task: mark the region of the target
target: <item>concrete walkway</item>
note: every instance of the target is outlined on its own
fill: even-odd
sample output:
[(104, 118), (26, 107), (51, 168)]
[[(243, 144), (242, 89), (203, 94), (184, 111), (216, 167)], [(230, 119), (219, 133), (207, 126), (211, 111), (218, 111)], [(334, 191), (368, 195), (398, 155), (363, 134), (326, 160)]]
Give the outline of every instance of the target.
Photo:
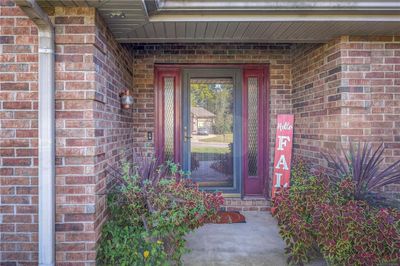
[[(245, 266), (260, 266), (265, 265), (274, 266), (287, 265), (286, 260), (287, 256), (284, 253), (285, 244), (279, 235), (276, 221), (271, 216), (269, 212), (243, 212), (246, 218), (246, 223), (230, 224), (208, 224), (198, 229), (187, 237), (187, 247), (192, 251), (184, 255), (183, 262), (185, 266)], [(315, 262), (309, 265), (325, 265), (321, 262)]]

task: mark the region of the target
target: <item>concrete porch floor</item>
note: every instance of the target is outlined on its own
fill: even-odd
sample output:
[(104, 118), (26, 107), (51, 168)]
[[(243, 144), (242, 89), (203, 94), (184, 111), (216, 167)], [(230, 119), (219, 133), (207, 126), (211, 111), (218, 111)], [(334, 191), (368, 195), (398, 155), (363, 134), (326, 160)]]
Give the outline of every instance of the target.
[[(274, 266), (287, 265), (286, 262), (287, 257), (284, 253), (285, 245), (278, 232), (278, 227), (275, 220), (269, 212), (242, 212), (246, 218), (246, 223), (230, 224), (208, 224), (198, 229), (187, 237), (187, 247), (192, 251), (184, 255), (182, 263), (186, 266), (246, 266), (258, 266), (265, 265)], [(323, 261), (315, 261), (308, 265), (316, 266), (325, 265)]]

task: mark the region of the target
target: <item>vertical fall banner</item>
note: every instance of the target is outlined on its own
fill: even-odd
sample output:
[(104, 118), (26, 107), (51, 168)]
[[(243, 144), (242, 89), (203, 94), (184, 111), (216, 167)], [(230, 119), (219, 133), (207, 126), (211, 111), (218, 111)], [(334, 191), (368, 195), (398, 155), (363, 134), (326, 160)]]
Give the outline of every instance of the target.
[(276, 140), (274, 162), (273, 180), (272, 193), (273, 198), (276, 192), (280, 188), (289, 186), (290, 179), (291, 161), (292, 153), (293, 137), (294, 115), (277, 115), (277, 123)]

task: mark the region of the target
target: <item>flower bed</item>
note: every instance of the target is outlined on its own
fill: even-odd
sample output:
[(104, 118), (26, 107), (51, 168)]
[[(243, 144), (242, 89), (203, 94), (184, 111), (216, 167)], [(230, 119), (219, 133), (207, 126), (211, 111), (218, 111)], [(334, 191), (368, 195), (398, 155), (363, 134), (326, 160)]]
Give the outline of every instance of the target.
[(323, 174), (312, 174), (303, 161), (298, 161), (293, 168), (290, 188), (283, 189), (276, 196), (273, 203), (275, 210), (274, 215), (277, 219), (280, 229), (280, 233), (287, 245), (288, 262), (292, 264), (302, 264), (320, 253), (330, 265), (378, 265), (382, 263), (400, 264), (400, 212), (396, 209), (371, 206), (366, 200), (361, 199), (357, 182), (349, 176), (338, 179), (334, 182)]
[(112, 178), (111, 182), (112, 186), (108, 193), (108, 204), (110, 211), (110, 218), (103, 228), (98, 253), (97, 261), (99, 265), (160, 265), (179, 264), (181, 256), (186, 252), (184, 236), (192, 230), (202, 225), (208, 220), (213, 220), (223, 201), (222, 195), (203, 192), (199, 190), (197, 185), (188, 179), (183, 177), (183, 173), (178, 171), (178, 165), (168, 162), (161, 165), (154, 160), (147, 160), (131, 165), (125, 164), (122, 170), (116, 169), (110, 171)]

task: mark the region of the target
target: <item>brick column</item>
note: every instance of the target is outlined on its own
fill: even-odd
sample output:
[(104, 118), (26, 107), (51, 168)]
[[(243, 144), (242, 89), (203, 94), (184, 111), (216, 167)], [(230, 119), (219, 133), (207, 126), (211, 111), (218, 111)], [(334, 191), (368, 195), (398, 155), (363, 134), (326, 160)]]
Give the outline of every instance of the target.
[(57, 261), (76, 265), (94, 263), (96, 243), (100, 235), (101, 226), (107, 217), (104, 190), (106, 183), (106, 169), (108, 164), (116, 165), (124, 158), (132, 156), (133, 128), (134, 110), (121, 110), (119, 93), (126, 88), (132, 90), (132, 58), (128, 51), (115, 41), (102, 19), (93, 8), (60, 8), (56, 7), (54, 13), (54, 18), (56, 29), (56, 49), (57, 111), (56, 115), (57, 129)]
[(96, 238), (94, 222), (96, 215), (96, 187), (97, 177), (95, 171), (95, 156), (96, 146), (94, 114), (95, 97), (96, 93), (95, 66), (93, 59), (96, 30), (95, 21), (95, 8), (70, 8), (56, 7), (52, 15), (56, 33), (56, 157), (56, 183), (57, 187), (56, 194), (56, 257), (57, 263), (80, 265), (95, 260), (95, 250)]
[[(131, 151), (134, 114), (134, 110), (120, 110), (119, 93), (125, 89), (132, 89), (132, 58), (128, 51), (116, 42), (103, 21), (96, 13), (94, 8), (57, 8), (48, 11), (56, 29), (56, 193), (56, 257), (58, 265), (93, 265), (95, 261), (95, 250), (101, 227), (107, 216), (105, 204), (104, 190), (107, 164), (116, 164), (125, 157), (133, 155)], [(37, 127), (38, 121), (37, 104), (37, 72), (38, 67), (37, 44), (38, 40), (36, 27), (12, 1), (0, 1), (1, 8), (0, 67), (0, 209), (0, 257), (0, 263), (37, 265), (37, 162)]]
[(295, 116), (294, 141), (294, 154), (299, 155), (316, 165), (324, 164), (324, 160), (321, 156), (321, 150), (326, 149), (332, 149), (340, 147), (341, 139), (340, 133), (341, 121), (341, 105), (340, 100), (342, 86), (341, 77), (341, 62), (340, 39), (335, 39), (326, 44), (297, 44), (292, 51), (292, 82), (293, 86), (292, 95), (292, 100), (293, 112)]

